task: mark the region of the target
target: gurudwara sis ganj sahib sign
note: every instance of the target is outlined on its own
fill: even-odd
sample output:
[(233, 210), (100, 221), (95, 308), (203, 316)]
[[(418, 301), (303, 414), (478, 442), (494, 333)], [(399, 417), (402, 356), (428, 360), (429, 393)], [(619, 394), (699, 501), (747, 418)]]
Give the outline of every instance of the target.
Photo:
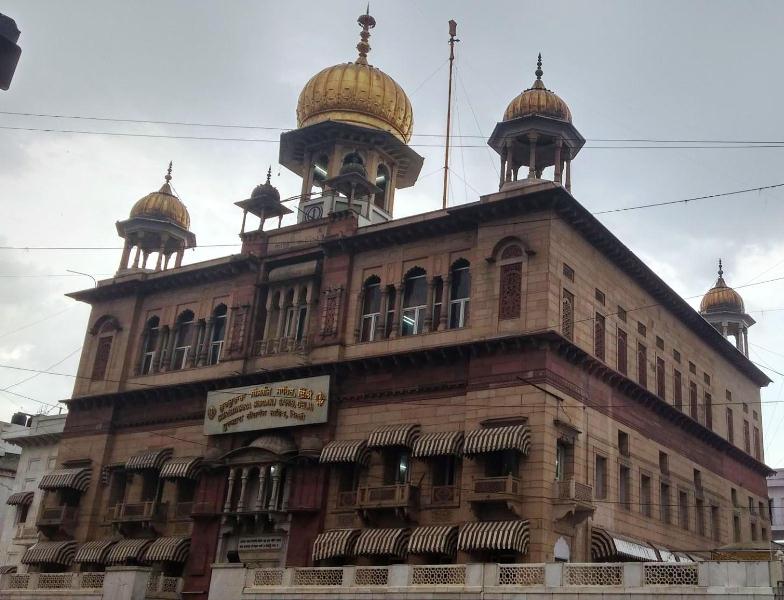
[(254, 385), (208, 392), (207, 398), (204, 431), (208, 435), (230, 433), (296, 426), (326, 422), (328, 408), (330, 376), (322, 376)]

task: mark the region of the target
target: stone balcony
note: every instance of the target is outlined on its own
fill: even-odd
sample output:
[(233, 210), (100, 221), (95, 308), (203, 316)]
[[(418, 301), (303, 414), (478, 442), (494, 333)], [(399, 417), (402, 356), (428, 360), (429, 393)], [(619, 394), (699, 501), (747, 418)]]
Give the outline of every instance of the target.
[(306, 336), (300, 339), (292, 337), (288, 337), (264, 340), (257, 340), (253, 345), (253, 356), (264, 356), (295, 353), (307, 354), (311, 346), (311, 341), (310, 337)]
[(466, 499), (471, 503), (478, 504), (488, 503), (493, 504), (502, 503), (506, 504), (509, 509), (520, 516), (520, 507), (522, 499), (521, 495), (522, 491), (522, 483), (520, 479), (511, 475), (494, 477), (475, 478)]
[(592, 487), (569, 478), (567, 481), (554, 481), (554, 498), (553, 503), (555, 520), (568, 520), (573, 526), (578, 524), (594, 513), (595, 509)]
[(27, 525), (26, 523), (18, 523), (15, 529), (13, 539), (16, 541), (33, 541), (37, 540), (39, 531), (37, 527)]
[(50, 534), (54, 531), (62, 531), (68, 533), (75, 527), (78, 519), (78, 507), (74, 507), (63, 505), (54, 507), (48, 506), (42, 506), (38, 514), (36, 521), (36, 525), (38, 529)]
[(165, 502), (161, 504), (147, 500), (146, 502), (130, 503), (122, 503), (116, 505), (109, 510), (106, 517), (108, 521), (118, 528), (121, 532), (126, 533), (134, 528), (152, 528), (165, 522), (168, 516), (168, 506)]
[(363, 511), (388, 510), (390, 509), (409, 517), (412, 512), (417, 510), (419, 505), (419, 487), (409, 484), (392, 485), (367, 487), (360, 487), (357, 492), (356, 499), (356, 507)]
[(209, 598), (232, 598), (238, 600), (285, 600), (297, 598), (372, 599), (382, 598), (392, 600), (435, 598), (446, 600), (499, 600), (553, 598), (573, 600), (613, 598), (618, 599), (653, 600), (667, 597), (677, 600), (685, 598), (772, 599), (782, 576), (782, 564), (778, 562), (725, 562), (708, 561), (699, 563), (587, 563), (411, 565), (267, 569), (246, 569), (241, 565), (213, 564)]

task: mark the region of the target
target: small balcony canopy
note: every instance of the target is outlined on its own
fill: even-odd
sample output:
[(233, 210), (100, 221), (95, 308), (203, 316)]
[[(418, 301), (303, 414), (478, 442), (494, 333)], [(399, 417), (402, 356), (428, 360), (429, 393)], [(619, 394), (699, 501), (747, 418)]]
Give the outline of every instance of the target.
[(91, 468), (83, 467), (81, 468), (59, 469), (48, 472), (42, 478), (38, 487), (43, 490), (52, 491), (62, 489), (71, 489), (82, 493), (86, 492), (89, 486), (91, 478)]
[(38, 542), (26, 550), (22, 557), (21, 562), (28, 565), (55, 564), (65, 566), (70, 566), (73, 562), (77, 547), (77, 542), (70, 540), (66, 541), (50, 541)]
[(531, 442), (529, 428), (525, 425), (511, 425), (507, 426), (478, 429), (468, 432), (465, 439), (464, 454), (470, 456), (498, 451), (513, 450), (520, 452), (523, 456), (527, 456), (530, 451)]
[(360, 532), (360, 529), (336, 529), (323, 532), (318, 535), (314, 542), (312, 555), (314, 563), (316, 561), (339, 557), (347, 557), (353, 555), (355, 542)]

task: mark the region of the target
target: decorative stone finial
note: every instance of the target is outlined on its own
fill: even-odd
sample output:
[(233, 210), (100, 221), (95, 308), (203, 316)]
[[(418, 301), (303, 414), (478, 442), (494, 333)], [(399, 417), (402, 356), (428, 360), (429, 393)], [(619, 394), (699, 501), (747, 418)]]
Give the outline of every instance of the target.
[(267, 177), (266, 184), (271, 184), (271, 166), (269, 166), (267, 174)]
[(540, 52), (538, 55), (537, 66), (537, 68), (535, 72), (536, 78), (540, 81), (543, 74), (542, 65), (542, 56)]
[(170, 161), (165, 178), (166, 183), (170, 182), (172, 178), (172, 171), (173, 163), (174, 162)]
[(722, 259), (720, 257), (718, 264), (718, 274), (720, 278), (723, 277)]
[(356, 47), (359, 53), (356, 63), (361, 64), (367, 64), (367, 54), (371, 48), (368, 41), (370, 36), (369, 30), (375, 27), (376, 23), (375, 19), (369, 14), (369, 2), (365, 13), (357, 19), (357, 22), (362, 28), (360, 35), (361, 40)]

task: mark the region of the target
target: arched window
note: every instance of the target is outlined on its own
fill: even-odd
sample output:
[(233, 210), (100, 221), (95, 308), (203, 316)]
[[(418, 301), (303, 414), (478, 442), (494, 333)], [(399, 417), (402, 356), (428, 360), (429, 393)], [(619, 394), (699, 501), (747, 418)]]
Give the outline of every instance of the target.
[(155, 362), (155, 358), (158, 346), (160, 330), (160, 320), (158, 316), (153, 316), (146, 322), (144, 340), (142, 351), (142, 362), (140, 372), (143, 376), (151, 373)]
[(313, 185), (320, 188), (323, 187), (323, 182), (328, 178), (328, 166), (329, 160), (327, 155), (323, 154), (316, 159), (313, 164)]
[(362, 302), (362, 312), (360, 328), (360, 342), (368, 342), (376, 339), (376, 332), (380, 322), (381, 300), (381, 290), (380, 279), (376, 276), (371, 276), (366, 281), (363, 289)]
[(213, 365), (218, 364), (220, 360), (226, 332), (227, 314), (227, 308), (225, 304), (220, 304), (214, 310), (212, 316), (213, 320), (212, 327), (212, 333), (209, 342), (209, 349), (208, 364)]
[(175, 336), (174, 351), (171, 369), (176, 370), (185, 368), (191, 349), (194, 325), (194, 312), (187, 310), (180, 314), (177, 320)]
[(449, 311), (449, 328), (460, 328), (465, 327), (468, 323), (469, 313), (471, 281), (470, 272), (470, 263), (464, 259), (460, 259), (453, 264), (451, 270), (450, 304)]
[(523, 250), (518, 244), (512, 244), (503, 249), (500, 258), (500, 282), (499, 305), (499, 320), (520, 318), (522, 300), (522, 265)]
[(421, 267), (414, 267), (406, 276), (404, 284), (402, 313), (401, 324), (401, 332), (403, 336), (420, 334), (423, 330), (427, 306), (427, 281), (426, 272)]
[(119, 323), (115, 317), (106, 315), (97, 320), (90, 332), (94, 335), (99, 335), (98, 339), (91, 378), (94, 380), (102, 380), (105, 378), (110, 356), (113, 339), (115, 333), (120, 330)]
[(384, 210), (386, 207), (386, 196), (390, 178), (389, 170), (385, 165), (380, 164), (377, 169), (375, 184), (380, 190), (379, 192), (375, 194), (374, 205)]

